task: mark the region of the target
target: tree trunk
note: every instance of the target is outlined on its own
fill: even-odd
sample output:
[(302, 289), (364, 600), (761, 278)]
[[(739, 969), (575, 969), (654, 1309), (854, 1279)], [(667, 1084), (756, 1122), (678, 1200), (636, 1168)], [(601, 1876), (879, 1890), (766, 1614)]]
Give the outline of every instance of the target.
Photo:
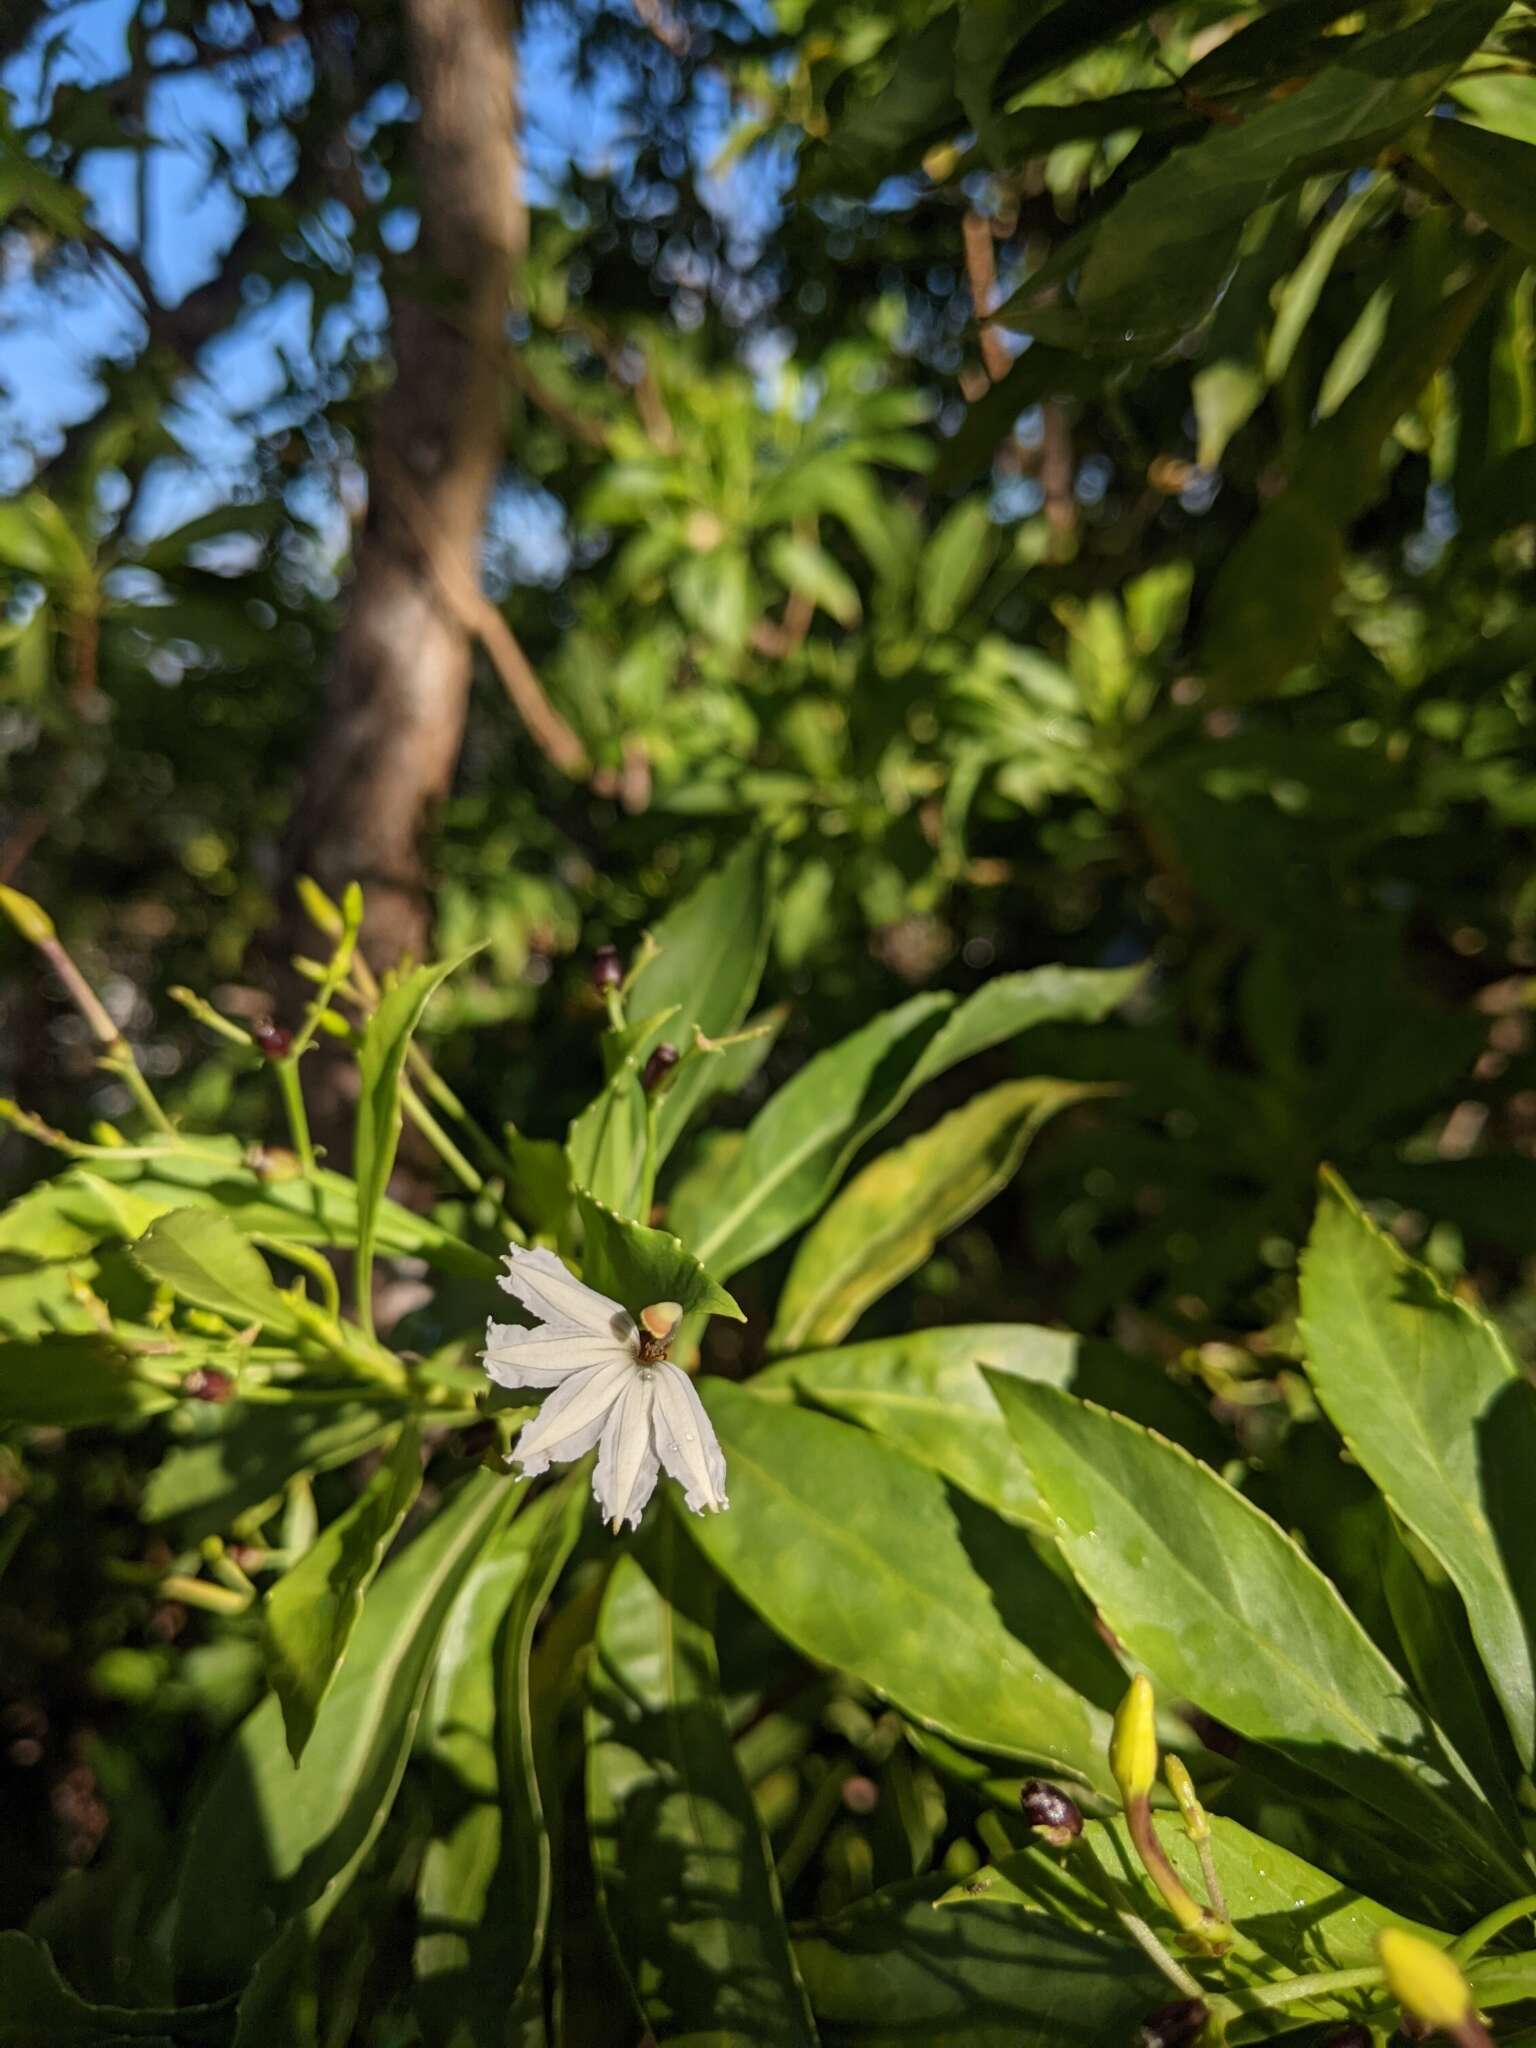
[(366, 892), (365, 950), (376, 965), (392, 965), (404, 951), (423, 956), (429, 935), (429, 895), (420, 842), (432, 809), (450, 786), (464, 731), (472, 656), (471, 636), (431, 567), (429, 552), (456, 563), (476, 584), (482, 521), (502, 450), (499, 363), (513, 272), (527, 241), (514, 110), (515, 68), (507, 0), (403, 0), (410, 80), (420, 111), (412, 143), (421, 221), (414, 259), (391, 304), (395, 378), (374, 407), (369, 505), (322, 714), (284, 850), (284, 879), (308, 872), (334, 893), (355, 877)]

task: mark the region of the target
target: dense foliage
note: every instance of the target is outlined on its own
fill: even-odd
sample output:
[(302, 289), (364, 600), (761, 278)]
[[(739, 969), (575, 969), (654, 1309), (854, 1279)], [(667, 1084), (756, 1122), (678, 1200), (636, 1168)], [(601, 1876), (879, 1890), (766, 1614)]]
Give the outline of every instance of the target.
[[(1062, 2043), (1383, 2040), (1404, 2010), (1461, 2041), (1536, 2041), (1536, 1523), (1531, 1514), (1536, 1177), (1533, 570), (1536, 566), (1536, 14), (1492, 0), (1283, 0), (1259, 11), (1056, 0), (531, 7), (518, 32), (528, 236), (507, 321), (480, 582), (442, 552), (392, 454), (409, 321), (438, 305), (409, 6), (126, 1), (90, 48), (36, 0), (0, 24), (5, 291), (101, 335), (91, 412), (51, 440), (15, 412), (0, 523), (7, 1192), (0, 1223), (0, 1738), (8, 1780), (0, 2041), (222, 2043)], [(388, 514), (479, 651), (452, 788), (422, 813), (437, 965), (382, 952), (369, 910), (396, 881), (355, 848), (360, 889), (306, 879), (285, 824), (335, 721), (322, 681), (357, 658), (349, 566)], [(602, 1525), (581, 1466), (520, 1482), (506, 1467), (538, 1397), (490, 1387), (478, 1359), (505, 1249), (537, 1242), (630, 1312), (668, 1302), (726, 1460), (729, 1510), (695, 1518), (666, 1478), (633, 1534)], [(233, 239), (189, 282), (157, 193), (186, 135)]]

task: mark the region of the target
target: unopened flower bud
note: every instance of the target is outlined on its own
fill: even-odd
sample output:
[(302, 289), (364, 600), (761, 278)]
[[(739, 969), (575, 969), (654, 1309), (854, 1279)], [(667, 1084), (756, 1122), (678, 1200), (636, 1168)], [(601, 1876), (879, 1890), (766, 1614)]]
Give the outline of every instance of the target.
[(844, 1782), (841, 1789), (842, 1803), (848, 1811), (857, 1815), (868, 1815), (875, 1810), (879, 1802), (879, 1787), (874, 1780), (864, 1775), (853, 1775)]
[(1059, 1788), (1043, 1781), (1031, 1780), (1024, 1785), (1020, 1794), (1021, 1809), (1032, 1830), (1053, 1848), (1068, 1848), (1083, 1832), (1083, 1816), (1077, 1804)]
[(596, 949), (592, 958), (591, 975), (593, 986), (600, 993), (619, 988), (623, 979), (623, 972), (617, 949), (611, 945), (605, 945)]
[(1140, 2030), (1138, 2038), (1139, 2048), (1184, 2048), (1196, 2038), (1209, 2017), (1209, 2008), (1200, 1998), (1188, 1998), (1168, 2005), (1149, 2017)]
[(1409, 2016), (1443, 2030), (1459, 2030), (1474, 2013), (1473, 1994), (1455, 1959), (1445, 1950), (1401, 1927), (1387, 1927), (1377, 1936), (1377, 1950), (1389, 1993)]
[(46, 911), (34, 899), (10, 887), (0, 886), (0, 911), (6, 916), (22, 938), (34, 945), (45, 944), (56, 936), (54, 924)]
[(232, 1398), (235, 1390), (233, 1378), (217, 1368), (197, 1367), (185, 1375), (181, 1383), (181, 1392), (190, 1398), (213, 1403), (223, 1403)]
[(303, 1163), (297, 1154), (290, 1149), (257, 1144), (249, 1147), (243, 1155), (243, 1163), (261, 1180), (267, 1183), (287, 1181), (300, 1177), (304, 1171)]
[(642, 1072), (641, 1081), (646, 1092), (653, 1092), (661, 1081), (678, 1063), (680, 1056), (677, 1046), (663, 1041), (654, 1050), (649, 1057)]
[(286, 1057), (292, 1045), (294, 1035), (286, 1027), (270, 1022), (256, 1026), (252, 1035), (259, 1050), (269, 1059), (276, 1061)]
[(1109, 1752), (1110, 1768), (1126, 1805), (1147, 1800), (1156, 1782), (1158, 1767), (1158, 1748), (1155, 1723), (1155, 1698), (1148, 1678), (1138, 1672), (1115, 1714)]
[(1368, 2027), (1356, 2021), (1334, 2031), (1326, 2036), (1323, 2048), (1373, 2048), (1373, 2037)]

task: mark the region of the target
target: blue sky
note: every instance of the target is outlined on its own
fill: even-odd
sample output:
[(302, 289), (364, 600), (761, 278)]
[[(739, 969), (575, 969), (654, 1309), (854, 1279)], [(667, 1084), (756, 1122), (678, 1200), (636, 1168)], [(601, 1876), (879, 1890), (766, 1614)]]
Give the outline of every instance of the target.
[[(252, 147), (244, 106), (228, 85), (200, 71), (159, 79), (146, 112), (150, 136), (141, 183), (138, 150), (101, 148), (84, 155), (77, 174), (97, 227), (120, 246), (139, 253), (162, 301), (171, 305), (210, 276), (241, 223), (244, 211), (227, 172), (231, 156), (245, 189), (280, 189), (290, 171), (280, 135)], [(144, 334), (134, 292), (109, 261), (40, 283), (12, 248), (0, 269), (0, 389), (6, 394), (0, 446), (0, 491), (18, 488), (65, 428), (90, 414), (101, 400), (96, 365), (137, 348)], [(204, 351), (201, 377), (186, 379), (170, 425), (188, 456), (186, 464), (160, 464), (143, 507), (143, 525), (163, 532), (226, 497), (245, 472), (266, 405), (287, 382), (283, 359), (312, 360), (309, 289), (295, 284), (244, 313), (232, 331)], [(595, 175), (625, 153), (617, 78), (610, 69), (579, 89), (574, 82), (575, 35), (551, 10), (542, 10), (522, 37), (529, 198), (550, 205), (573, 163)], [(134, 0), (77, 0), (53, 10), (44, 36), (0, 71), (13, 123), (23, 127), (36, 120), (59, 87), (98, 85), (125, 72)], [(773, 198), (758, 178), (737, 170), (715, 181), (707, 169), (727, 132), (724, 94), (698, 118), (693, 168), (716, 210), (736, 220), (772, 211)], [(385, 309), (377, 281), (365, 265), (345, 306), (329, 314), (314, 339), (321, 357), (354, 336), (380, 330)], [(281, 104), (307, 91), (307, 60), (298, 41), (273, 53), (262, 85)], [(375, 119), (399, 118), (403, 98), (368, 109)], [(140, 248), (140, 206), (149, 227)], [(401, 218), (396, 229), (408, 240), (411, 223)]]

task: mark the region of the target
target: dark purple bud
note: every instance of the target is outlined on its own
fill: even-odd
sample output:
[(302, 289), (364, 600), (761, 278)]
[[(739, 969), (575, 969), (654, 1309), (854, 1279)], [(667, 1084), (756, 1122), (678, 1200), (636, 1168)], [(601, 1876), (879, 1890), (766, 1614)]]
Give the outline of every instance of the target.
[(1373, 2037), (1369, 2029), (1361, 2023), (1351, 2023), (1330, 2033), (1325, 2039), (1324, 2048), (1372, 2048)]
[(1140, 2048), (1184, 2048), (1196, 2038), (1209, 2017), (1209, 2010), (1204, 2001), (1197, 1997), (1174, 2002), (1155, 2013), (1143, 2024), (1138, 2037)]
[(641, 1076), (642, 1086), (648, 1093), (654, 1091), (662, 1078), (676, 1066), (680, 1057), (677, 1047), (666, 1041), (656, 1047), (647, 1060)]
[(1066, 1848), (1082, 1834), (1083, 1816), (1075, 1802), (1057, 1787), (1043, 1781), (1031, 1780), (1021, 1790), (1020, 1803), (1023, 1814), (1033, 1830), (1052, 1847)]
[(272, 1060), (279, 1060), (285, 1057), (292, 1046), (293, 1035), (289, 1028), (270, 1022), (256, 1026), (253, 1035), (256, 1044), (263, 1055)]
[(605, 945), (596, 949), (592, 959), (591, 972), (593, 986), (600, 993), (619, 988), (623, 979), (623, 972), (617, 950), (613, 945)]
[(181, 1391), (188, 1397), (206, 1402), (223, 1403), (232, 1398), (235, 1390), (232, 1376), (216, 1368), (197, 1367), (186, 1375), (181, 1383)]

